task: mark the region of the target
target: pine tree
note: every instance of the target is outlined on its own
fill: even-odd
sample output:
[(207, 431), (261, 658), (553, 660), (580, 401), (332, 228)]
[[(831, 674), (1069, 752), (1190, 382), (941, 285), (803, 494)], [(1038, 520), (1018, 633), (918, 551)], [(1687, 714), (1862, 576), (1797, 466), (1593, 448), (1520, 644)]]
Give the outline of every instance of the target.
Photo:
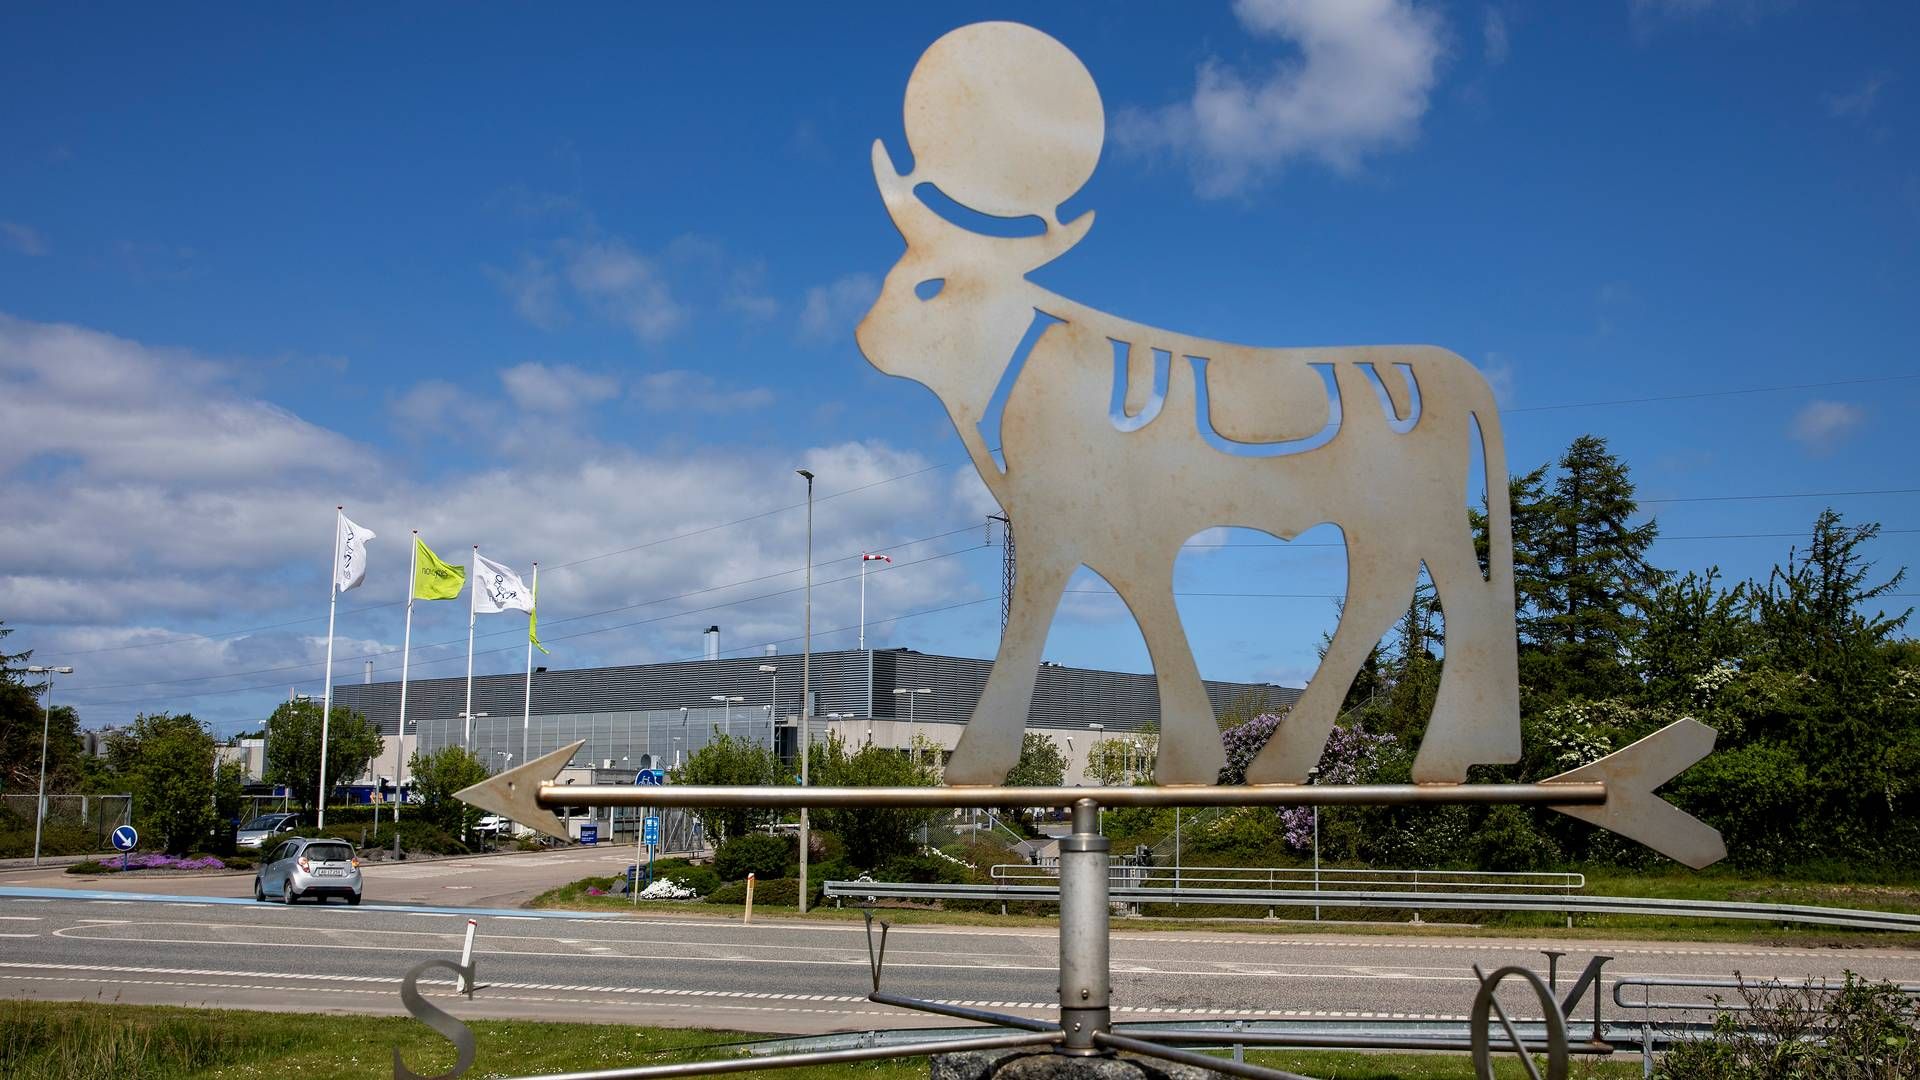
[(1530, 666), (1538, 680), (1534, 689), (1551, 698), (1604, 697), (1627, 689), (1629, 668), (1624, 664), (1652, 593), (1665, 578), (1644, 556), (1657, 535), (1656, 521), (1632, 522), (1639, 511), (1626, 465), (1609, 451), (1604, 439), (1589, 434), (1576, 439), (1558, 461), (1550, 484), (1541, 469), (1516, 481), (1515, 516), (1516, 577), (1522, 638), (1538, 656)]

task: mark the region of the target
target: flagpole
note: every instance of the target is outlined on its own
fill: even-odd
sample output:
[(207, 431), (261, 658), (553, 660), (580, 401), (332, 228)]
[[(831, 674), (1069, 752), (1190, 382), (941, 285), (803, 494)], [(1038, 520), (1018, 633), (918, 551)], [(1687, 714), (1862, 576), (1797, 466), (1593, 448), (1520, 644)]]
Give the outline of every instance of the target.
[[(469, 627), (469, 638), (467, 654), (466, 693), (466, 705), (464, 717), (464, 745), (469, 754), (471, 753), (471, 733), (473, 718), (473, 658), (474, 630), (476, 615), (474, 604), (470, 602)], [(473, 559), (470, 563), (469, 576), (475, 590), (479, 587), (477, 559), (478, 547), (476, 543), (473, 547)]]
[(858, 650), (864, 652), (866, 648), (865, 637), (866, 591), (866, 579), (869, 560), (864, 552), (861, 561)]
[(397, 829), (399, 808), (401, 801), (401, 784), (404, 768), (404, 736), (406, 725), (410, 655), (410, 634), (417, 579), (418, 552), (419, 548), (418, 530), (412, 530), (413, 543), (410, 547), (410, 568), (407, 580), (407, 593), (405, 627), (403, 635), (403, 661), (399, 708), (399, 718), (396, 736), (396, 764), (394, 821)]
[(332, 562), (329, 569), (330, 591), (328, 636), (323, 687), (323, 705), (317, 818), (316, 829), (324, 829), (324, 818), (327, 800), (327, 747), (330, 717), (336, 608), (337, 604), (340, 545), (344, 507), (337, 504), (335, 538)]
[[(535, 613), (529, 610), (529, 632), (526, 653), (526, 671), (525, 698), (523, 714), (523, 749), (521, 759), (523, 764), (529, 760), (530, 718), (532, 677), (533, 671), (533, 634)], [(533, 607), (537, 609), (538, 563), (534, 561), (532, 571), (532, 579)]]

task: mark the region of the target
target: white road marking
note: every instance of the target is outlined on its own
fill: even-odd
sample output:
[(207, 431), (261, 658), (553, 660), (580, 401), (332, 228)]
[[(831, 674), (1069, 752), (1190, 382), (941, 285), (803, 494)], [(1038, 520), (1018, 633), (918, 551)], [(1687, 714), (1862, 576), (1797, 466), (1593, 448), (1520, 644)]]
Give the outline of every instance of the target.
[(22, 933), (0, 932), (0, 938), (32, 938), (40, 936), (36, 933)]
[(0, 921), (44, 921), (43, 917), (27, 916), (0, 916)]

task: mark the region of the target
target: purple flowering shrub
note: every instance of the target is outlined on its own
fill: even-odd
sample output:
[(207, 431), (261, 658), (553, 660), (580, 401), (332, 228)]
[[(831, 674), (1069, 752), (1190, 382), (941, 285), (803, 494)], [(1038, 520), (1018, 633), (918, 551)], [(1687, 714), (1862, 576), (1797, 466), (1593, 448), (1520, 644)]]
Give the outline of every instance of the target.
[[(1383, 756), (1398, 741), (1391, 735), (1369, 733), (1357, 727), (1336, 725), (1320, 758), (1317, 782), (1323, 784), (1353, 784), (1371, 780)], [(1263, 713), (1223, 733), (1222, 740), (1228, 761), (1218, 779), (1221, 784), (1244, 784), (1247, 766), (1278, 730), (1283, 718), (1279, 714)], [(1308, 848), (1312, 841), (1312, 807), (1284, 807), (1278, 810), (1287, 844), (1298, 851)]]
[(207, 856), (188, 858), (159, 853), (151, 853), (131, 856), (127, 861), (127, 869), (216, 870), (225, 869), (225, 863), (217, 857)]

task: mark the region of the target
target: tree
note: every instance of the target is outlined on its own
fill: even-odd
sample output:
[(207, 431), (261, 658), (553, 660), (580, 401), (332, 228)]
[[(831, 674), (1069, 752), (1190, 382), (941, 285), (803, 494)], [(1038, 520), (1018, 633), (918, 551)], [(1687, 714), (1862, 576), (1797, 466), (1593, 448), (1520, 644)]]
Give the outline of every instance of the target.
[[(39, 783), (43, 724), (46, 731), (46, 761), (48, 791), (64, 789), (79, 779), (84, 757), (76, 712), (70, 707), (56, 706), (48, 713), (42, 710), (40, 699), (46, 684), (23, 670), (32, 651), (12, 655), (0, 650), (0, 790), (15, 793), (36, 791)], [(13, 633), (0, 622), (0, 640)]]
[(246, 772), (244, 764), (238, 761), (225, 761), (218, 766), (214, 787), (214, 796), (216, 824), (240, 822), (245, 800), (244, 791)]
[(115, 772), (126, 780), (132, 794), (136, 824), (150, 837), (158, 837), (169, 854), (184, 855), (203, 845), (214, 822), (214, 736), (191, 715), (159, 713), (139, 715), (130, 727), (109, 739), (109, 761)]
[[(760, 786), (773, 784), (779, 772), (778, 760), (770, 749), (752, 740), (721, 734), (689, 757), (683, 765), (670, 771), (671, 782), (678, 784), (725, 786)], [(727, 839), (742, 835), (770, 820), (769, 811), (749, 808), (703, 808), (695, 811), (710, 839), (716, 847)], [(812, 752), (816, 758), (821, 752), (817, 743)]]
[(409, 791), (422, 802), (421, 813), (425, 819), (452, 836), (464, 836), (482, 815), (480, 810), (455, 798), (456, 793), (486, 779), (489, 773), (478, 758), (463, 747), (448, 745), (424, 754), (417, 749), (408, 762)]
[[(1028, 731), (1023, 737), (1020, 757), (1006, 779), (1007, 786), (1058, 786), (1063, 783), (1067, 759), (1054, 741), (1045, 735)], [(1022, 829), (1032, 831), (1031, 808), (1018, 808), (1013, 812)]]
[(1521, 637), (1532, 655), (1522, 660), (1533, 670), (1535, 689), (1554, 701), (1574, 697), (1600, 698), (1623, 689), (1629, 680), (1624, 662), (1651, 594), (1665, 576), (1644, 558), (1658, 531), (1655, 520), (1633, 524), (1638, 508), (1627, 466), (1609, 451), (1605, 439), (1586, 434), (1574, 440), (1557, 463), (1557, 473), (1549, 484), (1540, 469), (1513, 482), (1516, 587)]
[[(849, 808), (818, 809), (812, 814), (819, 827), (838, 836), (843, 843), (848, 861), (861, 870), (872, 870), (894, 857), (915, 850), (914, 833), (933, 819), (937, 811), (911, 808)], [(826, 787), (933, 786), (938, 782), (931, 765), (916, 765), (910, 756), (896, 750), (868, 745), (852, 751), (835, 733), (816, 744), (814, 758), (809, 764), (810, 779)]]
[(1083, 777), (1103, 786), (1114, 786), (1124, 783), (1129, 774), (1128, 759), (1129, 748), (1125, 740), (1116, 738), (1096, 740), (1089, 748), (1087, 764), (1083, 770)]
[(1862, 678), (1877, 661), (1880, 650), (1910, 620), (1911, 607), (1898, 614), (1868, 613), (1868, 608), (1903, 584), (1906, 572), (1903, 567), (1877, 586), (1866, 584), (1873, 567), (1860, 549), (1880, 533), (1879, 523), (1848, 527), (1830, 507), (1817, 516), (1806, 552), (1791, 549), (1785, 567), (1775, 566), (1764, 589), (1755, 589), (1754, 613), (1768, 663), (1776, 667), (1801, 670), (1834, 682), (1843, 692)]
[[(310, 701), (289, 701), (278, 706), (266, 722), (266, 781), (286, 785), (303, 808), (316, 807), (320, 783), (321, 703)], [(360, 713), (335, 705), (327, 729), (327, 771), (329, 788), (362, 775), (383, 746), (377, 728)]]

